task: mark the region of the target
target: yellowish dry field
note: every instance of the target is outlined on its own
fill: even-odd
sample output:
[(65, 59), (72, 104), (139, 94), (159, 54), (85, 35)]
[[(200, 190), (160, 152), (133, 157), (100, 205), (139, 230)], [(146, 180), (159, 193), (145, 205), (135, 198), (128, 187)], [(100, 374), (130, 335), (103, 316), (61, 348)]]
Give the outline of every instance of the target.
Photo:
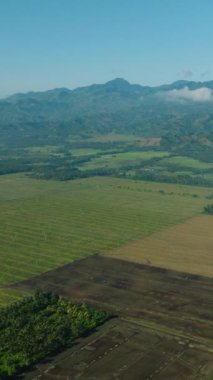
[(163, 231), (155, 233), (148, 237), (133, 242), (116, 249), (108, 251), (105, 255), (112, 257), (139, 263), (180, 271), (212, 277), (213, 277), (213, 217), (202, 215), (190, 219), (183, 223), (169, 228)]

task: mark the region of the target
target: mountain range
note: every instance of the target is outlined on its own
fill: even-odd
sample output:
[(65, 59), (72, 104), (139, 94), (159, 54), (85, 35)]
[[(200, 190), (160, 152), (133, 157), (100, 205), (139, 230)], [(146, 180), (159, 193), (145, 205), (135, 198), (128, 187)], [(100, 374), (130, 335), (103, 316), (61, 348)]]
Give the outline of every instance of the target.
[(90, 136), (94, 134), (112, 133), (132, 133), (147, 136), (161, 136), (171, 130), (176, 133), (202, 133), (211, 132), (213, 125), (213, 81), (203, 82), (197, 82), (181, 80), (171, 84), (154, 87), (131, 84), (120, 77), (104, 84), (96, 84), (71, 90), (64, 88), (55, 89), (43, 92), (30, 92), (23, 94), (16, 94), (0, 100), (0, 138), (2, 143), (24, 142), (30, 140), (34, 145), (39, 141), (52, 142), (58, 139), (65, 139), (69, 136), (74, 136), (80, 134), (84, 136)]

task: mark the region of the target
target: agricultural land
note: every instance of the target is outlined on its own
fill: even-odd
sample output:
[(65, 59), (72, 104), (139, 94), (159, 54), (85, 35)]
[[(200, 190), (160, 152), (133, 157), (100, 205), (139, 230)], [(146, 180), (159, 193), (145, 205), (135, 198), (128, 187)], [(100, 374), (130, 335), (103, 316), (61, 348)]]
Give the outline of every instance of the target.
[(54, 292), (69, 300), (111, 313), (114, 317), (90, 335), (76, 340), (75, 344), (33, 366), (17, 378), (24, 379), (102, 379), (111, 380), (112, 376), (117, 379), (192, 380), (210, 380), (212, 375), (213, 331), (212, 321), (213, 311), (211, 298), (213, 289), (212, 272), (212, 215), (204, 215), (204, 209), (212, 199), (212, 188), (206, 187), (141, 181), (103, 176), (77, 179), (72, 181), (38, 180), (22, 174), (11, 174), (0, 177), (1, 228), (0, 235), (1, 250), (0, 293), (0, 306), (5, 306), (32, 294), (37, 289)]
[(78, 341), (77, 345), (52, 358), (48, 361), (37, 365), (34, 370), (24, 374), (21, 378), (28, 379), (51, 379), (56, 378), (87, 379), (92, 380), (97, 379), (147, 379), (162, 380), (181, 379), (206, 380), (212, 378), (213, 329), (212, 320), (213, 315), (212, 302), (212, 279), (197, 275), (157, 268), (116, 259), (96, 255), (20, 283), (15, 287), (25, 291), (31, 291), (37, 287), (46, 290), (56, 291), (64, 297), (73, 299), (103, 310), (107, 310), (116, 316), (90, 336)]
[[(205, 88), (213, 92), (213, 82), (178, 81), (170, 85), (155, 87), (132, 85), (123, 79), (116, 79), (101, 85), (94, 85), (74, 90), (60, 89), (37, 93), (19, 94), (0, 100), (0, 313), (0, 340), (0, 379), (11, 379), (14, 373), (16, 379), (113, 380), (213, 380), (213, 303), (213, 234), (213, 109), (212, 102), (168, 101), (169, 92), (183, 90), (188, 86), (189, 92)], [(91, 314), (104, 315), (103, 325), (90, 320)], [(26, 336), (30, 336), (32, 355), (28, 355)], [(73, 314), (78, 322), (72, 325)], [(82, 311), (77, 317), (76, 310)]]
[[(208, 199), (212, 194), (212, 190), (207, 188), (126, 180), (106, 177), (102, 178), (98, 177), (65, 182), (37, 180), (18, 174), (0, 177), (0, 199), (1, 209), (0, 220), (1, 226), (0, 235), (1, 257), (0, 284), (0, 302), (2, 306), (10, 300), (10, 293), (7, 288), (4, 292), (4, 287), (11, 283), (17, 282), (63, 265), (72, 261), (81, 259), (87, 256), (102, 252), (106, 252), (134, 241), (139, 240), (183, 222), (198, 215), (202, 214), (204, 205), (208, 204)], [(11, 300), (14, 299), (14, 291), (11, 295)]]

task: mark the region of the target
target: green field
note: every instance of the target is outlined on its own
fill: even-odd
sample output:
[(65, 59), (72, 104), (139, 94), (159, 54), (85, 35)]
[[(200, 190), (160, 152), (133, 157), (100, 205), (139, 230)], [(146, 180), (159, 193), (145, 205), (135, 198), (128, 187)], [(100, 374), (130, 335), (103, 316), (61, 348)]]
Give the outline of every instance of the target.
[[(211, 189), (197, 188), (186, 186), (139, 182), (110, 178), (93, 178), (64, 182), (34, 180), (22, 175), (9, 175), (0, 177), (0, 204), (1, 208), (0, 221), (0, 258), (0, 287), (4, 286), (38, 274), (77, 259), (102, 251), (117, 247), (135, 239), (142, 238), (202, 212), (203, 206), (209, 201), (205, 198), (213, 193)], [(0, 297), (0, 304), (6, 301), (1, 288)]]
[[(145, 145), (147, 139), (142, 138), (139, 136), (127, 133), (128, 134), (111, 133), (107, 133), (109, 134), (97, 134), (94, 136), (87, 138), (86, 137), (86, 141), (93, 142), (128, 142), (140, 141), (144, 143)], [(85, 138), (82, 140), (85, 141)], [(160, 140), (158, 139), (157, 139), (155, 140)]]
[(45, 146), (33, 146), (25, 149), (25, 152), (27, 152), (33, 155), (36, 154), (43, 154), (48, 156), (49, 155), (54, 153), (58, 151), (59, 147), (60, 146), (55, 146), (47, 145)]
[(101, 152), (101, 150), (89, 148), (80, 148), (78, 149), (72, 149), (70, 152), (71, 154), (75, 156), (90, 155), (94, 155), (100, 152)]
[(154, 151), (150, 150), (152, 151), (130, 151), (122, 153), (109, 154), (103, 155), (97, 158), (95, 158), (91, 161), (83, 165), (82, 168), (87, 169), (92, 169), (100, 167), (111, 167), (113, 168), (122, 165), (122, 164), (134, 162), (137, 163), (140, 161), (146, 161), (156, 157), (159, 158), (168, 156), (169, 154), (168, 152), (158, 151)]
[(202, 162), (202, 161), (187, 157), (181, 156), (174, 156), (176, 157), (171, 157), (161, 160), (159, 164), (162, 165), (166, 166), (171, 165), (177, 165), (177, 166), (195, 169), (213, 169), (213, 163)]

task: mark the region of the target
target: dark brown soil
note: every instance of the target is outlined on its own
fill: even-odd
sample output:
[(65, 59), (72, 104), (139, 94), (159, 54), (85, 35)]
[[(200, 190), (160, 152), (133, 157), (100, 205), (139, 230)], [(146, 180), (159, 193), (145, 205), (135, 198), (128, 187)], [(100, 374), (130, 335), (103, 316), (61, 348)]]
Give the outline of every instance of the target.
[(104, 325), (98, 331), (83, 339), (71, 349), (53, 359), (50, 363), (39, 366), (35, 372), (27, 374), (24, 378), (59, 379), (95, 379), (102, 380), (121, 379), (126, 380), (149, 379), (159, 380), (194, 379), (198, 380), (205, 379), (211, 368), (213, 328), (213, 308), (212, 302), (213, 280), (209, 278), (196, 275), (191, 275), (100, 256), (96, 255), (63, 267), (15, 285), (15, 288), (53, 290), (64, 296), (80, 303), (84, 302), (103, 309), (112, 311), (117, 317)]

